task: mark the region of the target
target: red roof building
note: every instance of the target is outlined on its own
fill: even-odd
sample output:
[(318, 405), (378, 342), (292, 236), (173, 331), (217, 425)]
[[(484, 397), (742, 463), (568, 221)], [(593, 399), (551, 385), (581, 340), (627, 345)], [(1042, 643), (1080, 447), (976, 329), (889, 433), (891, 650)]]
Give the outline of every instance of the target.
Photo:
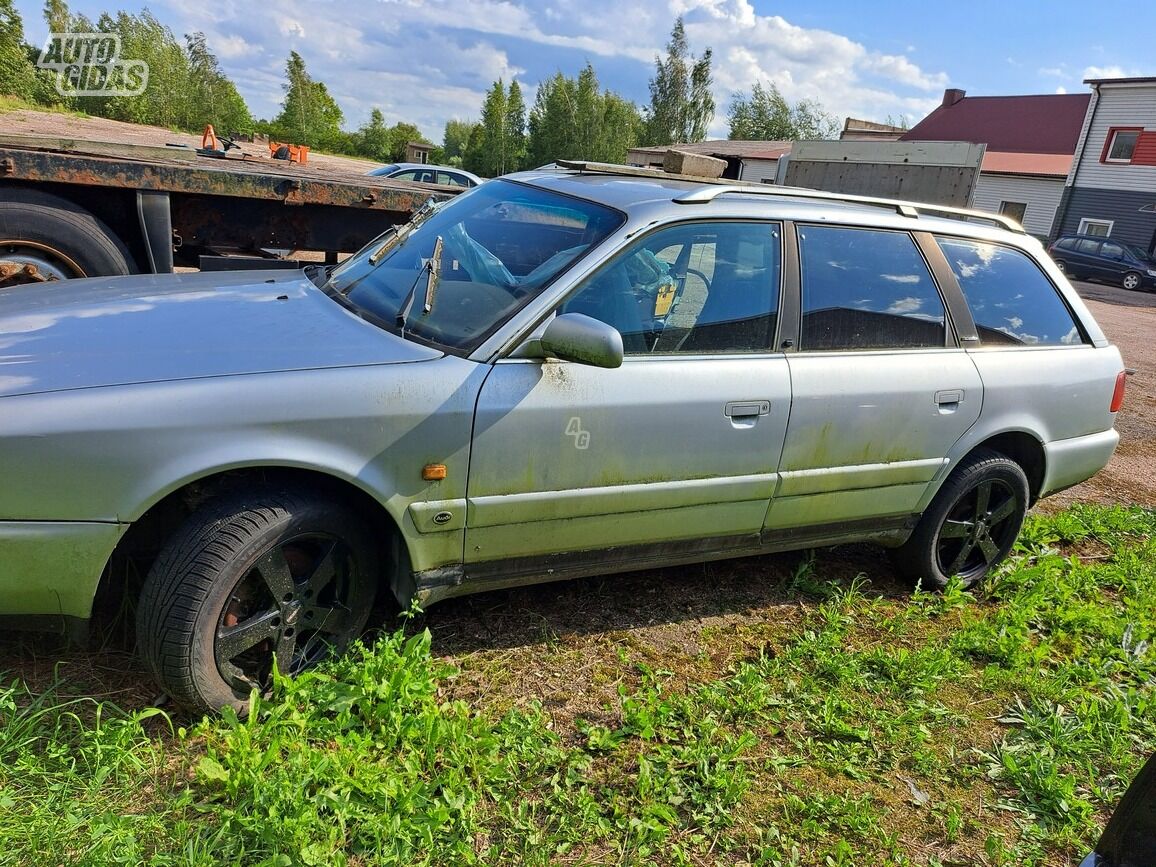
[(1019, 220), (1030, 233), (1043, 237), (1049, 234), (1076, 151), (1091, 94), (1073, 94), (967, 97), (963, 90), (947, 88), (940, 105), (899, 139), (903, 141), (962, 141), (987, 145), (973, 197), (973, 207), (1005, 214)]

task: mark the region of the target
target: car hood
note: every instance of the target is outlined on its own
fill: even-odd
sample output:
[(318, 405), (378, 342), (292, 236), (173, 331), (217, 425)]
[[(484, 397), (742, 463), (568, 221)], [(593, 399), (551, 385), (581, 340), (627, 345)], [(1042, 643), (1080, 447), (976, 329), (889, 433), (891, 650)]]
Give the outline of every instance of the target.
[(401, 339), (362, 320), (322, 292), (300, 271), (249, 271), (82, 279), (18, 286), (0, 291), (0, 396), (92, 387), (293, 370), (393, 363), (437, 359), (441, 352)]

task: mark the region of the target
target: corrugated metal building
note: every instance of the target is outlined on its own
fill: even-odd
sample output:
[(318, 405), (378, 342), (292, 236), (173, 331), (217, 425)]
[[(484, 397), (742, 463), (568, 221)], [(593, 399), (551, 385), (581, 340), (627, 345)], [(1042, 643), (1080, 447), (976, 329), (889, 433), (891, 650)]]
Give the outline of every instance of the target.
[(1053, 236), (1077, 233), (1107, 236), (1156, 253), (1156, 77), (1087, 80), (1093, 91), (1071, 170), (1053, 228)]

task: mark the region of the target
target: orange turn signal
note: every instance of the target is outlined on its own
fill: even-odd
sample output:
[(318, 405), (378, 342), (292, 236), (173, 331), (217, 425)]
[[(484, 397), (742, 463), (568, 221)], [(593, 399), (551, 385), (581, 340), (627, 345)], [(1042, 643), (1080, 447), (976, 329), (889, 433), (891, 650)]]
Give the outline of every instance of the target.
[(443, 464), (430, 464), (423, 467), (422, 475), (423, 480), (430, 481), (435, 481), (444, 480), (447, 476), (447, 467)]

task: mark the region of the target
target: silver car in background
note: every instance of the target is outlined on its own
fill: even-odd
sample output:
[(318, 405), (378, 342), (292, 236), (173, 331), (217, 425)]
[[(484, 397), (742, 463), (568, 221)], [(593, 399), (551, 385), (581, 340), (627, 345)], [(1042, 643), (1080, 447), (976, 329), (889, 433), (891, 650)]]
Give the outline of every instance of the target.
[(243, 705), (253, 689), (267, 689), (273, 665), (289, 674), (323, 660), (361, 632), (376, 598), (432, 603), (451, 596), (532, 582), (864, 540), (890, 547), (899, 570), (928, 587), (977, 583), (1008, 554), (1031, 503), (1094, 475), (1112, 456), (1124, 380), (1122, 359), (1038, 243), (993, 215), (795, 190), (687, 181), (652, 173), (590, 170), (520, 174), (488, 182), (393, 229), (339, 266), (301, 271), (101, 278), (9, 289), (0, 296), (0, 613), (21, 628), (86, 623), (97, 596), (127, 596), (136, 609), (138, 649), (164, 689), (182, 705), (204, 710)]

